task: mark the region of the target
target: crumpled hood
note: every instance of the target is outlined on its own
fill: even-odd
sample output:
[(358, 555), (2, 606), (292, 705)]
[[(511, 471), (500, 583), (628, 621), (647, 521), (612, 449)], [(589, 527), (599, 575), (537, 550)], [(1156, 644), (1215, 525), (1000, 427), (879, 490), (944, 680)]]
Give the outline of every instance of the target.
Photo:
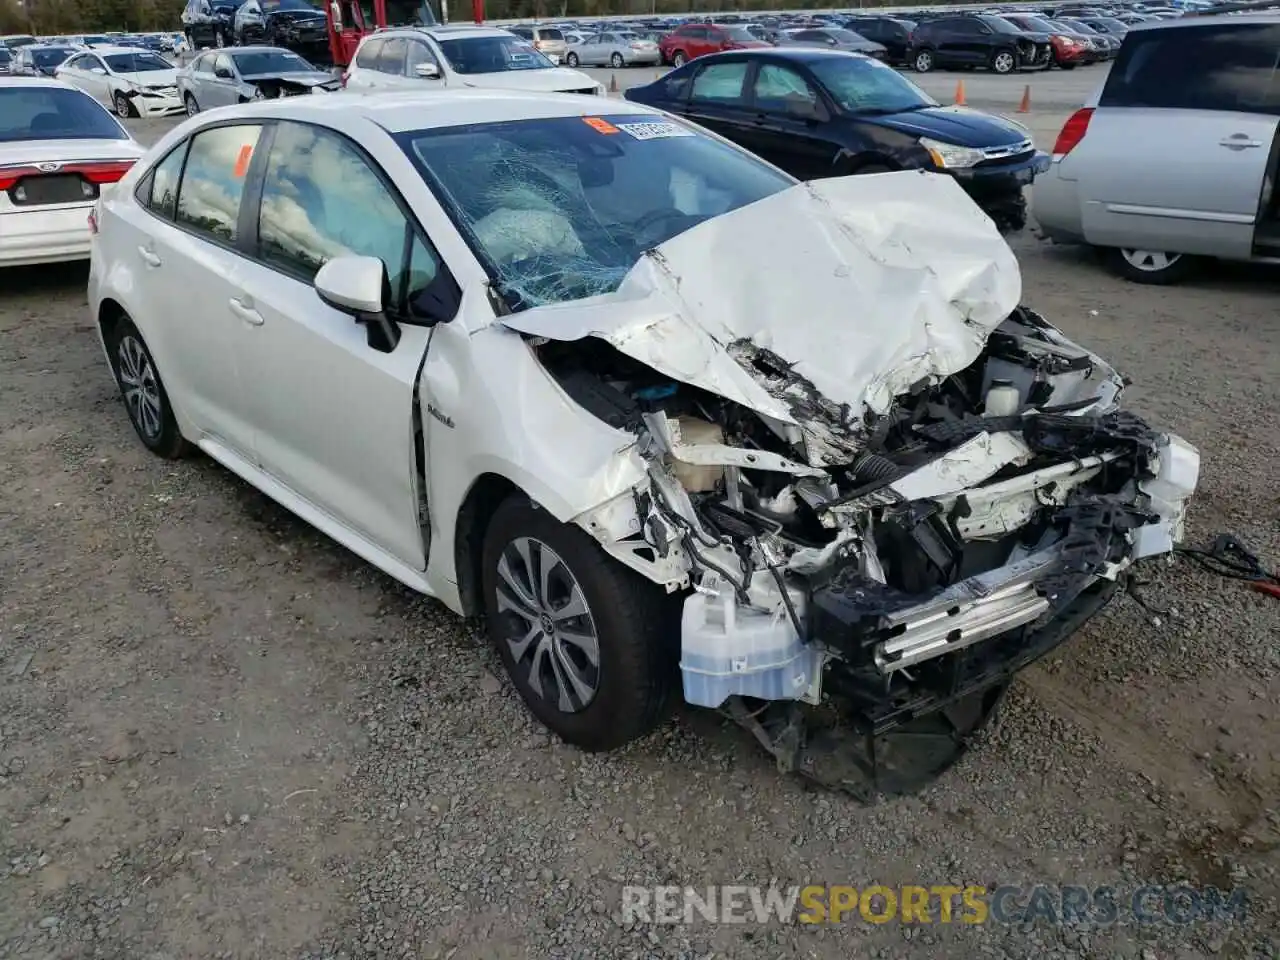
[(324, 86), (339, 86), (340, 81), (330, 73), (319, 71), (276, 71), (242, 76), (242, 80), (252, 83), (270, 79), (275, 79), (307, 87)]
[[(924, 379), (938, 379), (964, 369), (978, 357), (989, 334), (1018, 304), (1022, 288), (1016, 259), (994, 225), (951, 178), (916, 170), (802, 183), (758, 202), (704, 222), (656, 247), (630, 269), (616, 292), (566, 304), (539, 307), (501, 318), (505, 326), (524, 333), (565, 341), (594, 336), (673, 379), (707, 389), (781, 422), (800, 426), (812, 466), (846, 462), (868, 414), (887, 413), (893, 399)], [(845, 440), (831, 445), (831, 410), (838, 410)], [(814, 419), (824, 420), (822, 430), (811, 429)], [(790, 369), (780, 378), (777, 360)]]

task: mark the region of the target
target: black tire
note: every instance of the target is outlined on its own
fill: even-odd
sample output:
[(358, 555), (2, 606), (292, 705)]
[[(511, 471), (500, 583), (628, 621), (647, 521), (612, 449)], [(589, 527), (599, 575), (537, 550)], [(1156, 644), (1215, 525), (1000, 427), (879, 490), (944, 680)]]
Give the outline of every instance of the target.
[(184, 96), (184, 104), (186, 108), (188, 116), (194, 116), (199, 113), (200, 109), (197, 101), (191, 93), (187, 92)]
[[(613, 750), (652, 730), (667, 714), (678, 671), (679, 604), (662, 590), (607, 556), (586, 532), (571, 524), (562, 523), (521, 495), (505, 500), (494, 513), (486, 532), (482, 555), (482, 582), (488, 634), (517, 690), (534, 716), (563, 740), (589, 751)], [(573, 619), (575, 632), (595, 630), (598, 668), (593, 672), (594, 694), (570, 712), (540, 694), (529, 681), (543, 634), (517, 660), (511, 642), (515, 637), (530, 635), (528, 624), (556, 624), (544, 614), (537, 622), (513, 611), (499, 612), (499, 585), (507, 598), (515, 595), (498, 569), (505, 550), (514, 560), (505, 567), (519, 578), (524, 562), (517, 560), (516, 543), (533, 541), (528, 555), (546, 558), (548, 549), (559, 562), (549, 572), (567, 571), (585, 601), (586, 616)], [(564, 661), (551, 651), (541, 657), (540, 685), (557, 684), (548, 673)], [(583, 648), (553, 639), (559, 650)], [(554, 611), (558, 607), (550, 598), (542, 607)]]
[[(1142, 265), (1141, 251), (1126, 251), (1116, 248), (1107, 248), (1102, 251), (1103, 261), (1112, 272), (1132, 282), (1150, 285), (1171, 285), (1182, 281), (1193, 273), (1197, 265), (1196, 258), (1185, 254), (1174, 254), (1163, 252), (1152, 252), (1153, 256), (1147, 265)], [(1162, 264), (1157, 258), (1161, 258), (1168, 262)]]
[(681, 67), (686, 63), (688, 58), (684, 51), (678, 50), (672, 53), (672, 65), (677, 68)]
[(575, 68), (579, 66), (579, 59), (576, 53), (570, 51), (566, 56), (566, 64), (568, 67)]
[(1001, 75), (1007, 75), (1014, 72), (1018, 66), (1018, 58), (1015, 52), (1008, 50), (997, 50), (991, 55), (990, 68), (994, 73)]
[(926, 73), (931, 71), (936, 64), (933, 53), (930, 49), (922, 49), (914, 52), (912, 56), (912, 66), (917, 73)]
[[(174, 417), (171, 405), (157, 366), (136, 326), (128, 317), (121, 317), (111, 329), (107, 338), (107, 346), (113, 372), (131, 422), (140, 440), (153, 453), (167, 459), (176, 459), (192, 453), (193, 447), (182, 435)], [(134, 383), (159, 409), (154, 419), (145, 415), (138, 396), (129, 392)], [(145, 359), (145, 371), (138, 368), (138, 358)]]
[(615, 69), (621, 69), (626, 66), (624, 59), (620, 53), (614, 52), (611, 56), (610, 60), (611, 66)]
[(113, 97), (113, 106), (118, 117), (123, 118), (135, 118), (139, 116), (138, 112), (127, 96), (122, 92), (117, 91)]

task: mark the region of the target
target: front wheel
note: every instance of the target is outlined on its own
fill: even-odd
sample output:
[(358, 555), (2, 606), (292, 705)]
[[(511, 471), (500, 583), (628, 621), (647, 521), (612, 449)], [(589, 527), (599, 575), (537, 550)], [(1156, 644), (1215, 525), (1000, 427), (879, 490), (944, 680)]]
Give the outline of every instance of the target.
[(916, 53), (914, 58), (912, 64), (916, 72), (922, 73), (926, 73), (932, 70), (934, 66), (934, 58), (932, 52), (928, 50), (921, 50)]
[(192, 447), (181, 435), (165, 388), (157, 367), (142, 336), (130, 319), (124, 316), (115, 324), (107, 338), (108, 351), (114, 373), (131, 422), (140, 440), (151, 452), (168, 459), (176, 459), (190, 452)]
[(999, 51), (993, 55), (991, 63), (991, 68), (996, 74), (1005, 75), (1011, 73), (1017, 67), (1017, 59), (1013, 52), (1007, 51)]
[(562, 523), (521, 495), (509, 499), (498, 507), (486, 532), (482, 556), (482, 576), (488, 634), (516, 688), (534, 716), (565, 741), (591, 751), (614, 749), (648, 732), (662, 719), (670, 702), (678, 663), (679, 606), (660, 588), (608, 557), (587, 533), (575, 525)]
[(672, 56), (672, 63), (674, 67), (678, 68), (683, 66), (687, 61), (687, 55), (682, 51), (676, 50)]
[(1104, 261), (1113, 272), (1132, 282), (1155, 285), (1166, 285), (1176, 283), (1188, 276), (1195, 266), (1194, 258), (1182, 253), (1126, 248), (1109, 248), (1104, 253)]
[(126, 118), (137, 117), (138, 114), (136, 109), (124, 93), (119, 91), (114, 94), (113, 103), (115, 111), (119, 117)]
[(610, 60), (611, 66), (615, 69), (622, 69), (625, 65), (624, 59), (620, 53), (616, 52), (612, 54)]
[(192, 94), (188, 92), (184, 97), (184, 103), (186, 110), (187, 116), (195, 116), (199, 111), (198, 103)]
[(566, 55), (566, 64), (568, 67), (575, 68), (579, 66), (579, 59), (576, 53), (571, 52)]

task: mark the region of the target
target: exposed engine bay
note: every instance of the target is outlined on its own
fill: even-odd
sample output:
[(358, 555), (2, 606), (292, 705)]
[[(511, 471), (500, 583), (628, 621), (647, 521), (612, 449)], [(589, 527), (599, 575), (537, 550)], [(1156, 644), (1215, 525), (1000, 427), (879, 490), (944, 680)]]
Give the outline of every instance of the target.
[(340, 82), (332, 78), (318, 78), (310, 74), (300, 77), (283, 74), (279, 76), (257, 76), (244, 78), (246, 86), (252, 89), (252, 93), (241, 93), (241, 102), (248, 102), (254, 99), (272, 99), (313, 94), (317, 92), (332, 92), (340, 89)]
[[(1138, 558), (1169, 551), (1181, 534), (1183, 508), (1197, 480), (1199, 454), (1182, 440), (1152, 431), (1141, 419), (1115, 407), (1123, 384), (1113, 370), (1023, 306), (993, 330), (976, 362), (936, 382), (927, 379), (893, 401), (886, 414), (851, 418), (848, 408), (828, 401), (779, 357), (746, 341), (730, 344), (730, 352), (772, 396), (786, 400), (796, 424), (782, 424), (719, 395), (663, 375), (600, 339), (532, 341), (541, 362), (571, 399), (610, 425), (636, 435), (650, 484), (596, 516), (596, 533), (611, 554), (673, 590), (689, 590), (683, 606), (681, 667), (686, 701), (725, 709), (748, 726), (788, 770), (817, 764), (813, 746), (838, 727), (866, 738), (860, 760), (834, 778), (855, 792), (894, 789), (893, 757), (876, 756), (875, 739), (913, 723), (934, 724), (936, 758), (895, 759), (933, 774), (953, 760), (965, 736), (986, 718), (1013, 673), (1054, 647), (1107, 601), (1123, 571)], [(611, 541), (599, 534), (619, 508), (639, 518), (641, 530)], [(829, 713), (825, 724), (799, 712), (799, 702)]]

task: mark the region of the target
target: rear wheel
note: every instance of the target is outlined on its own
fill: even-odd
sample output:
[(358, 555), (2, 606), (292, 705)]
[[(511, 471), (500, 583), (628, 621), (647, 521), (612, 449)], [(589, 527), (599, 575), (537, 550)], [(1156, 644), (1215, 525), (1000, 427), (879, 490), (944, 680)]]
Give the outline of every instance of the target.
[(931, 71), (934, 67), (935, 63), (932, 51), (928, 50), (921, 50), (916, 52), (912, 64), (916, 72), (925, 73)]
[(650, 731), (662, 718), (671, 699), (678, 663), (679, 607), (663, 590), (609, 558), (586, 532), (574, 525), (562, 523), (523, 496), (510, 498), (498, 507), (486, 532), (482, 556), (482, 575), (488, 632), (511, 679), (531, 712), (563, 740), (588, 750), (614, 749)]
[(991, 68), (993, 72), (1003, 75), (1013, 72), (1017, 65), (1017, 58), (1013, 52), (1006, 50), (1002, 50), (997, 52), (992, 56), (991, 63)]
[(157, 366), (137, 328), (128, 317), (122, 317), (112, 328), (106, 339), (113, 370), (131, 422), (139, 438), (149, 450), (161, 457), (173, 459), (186, 455), (192, 448), (181, 434)]
[(624, 58), (620, 53), (614, 52), (610, 59), (611, 66), (615, 69), (622, 69), (625, 65)]
[(569, 52), (566, 56), (566, 64), (568, 67), (575, 68), (579, 66), (579, 59), (577, 54), (573, 52)]
[(678, 50), (672, 54), (672, 62), (673, 66), (678, 68), (684, 65), (687, 61), (687, 57), (684, 51)]
[(1113, 272), (1133, 282), (1157, 285), (1173, 284), (1182, 280), (1194, 269), (1195, 259), (1185, 254), (1129, 248), (1109, 248), (1104, 253), (1104, 261)]

